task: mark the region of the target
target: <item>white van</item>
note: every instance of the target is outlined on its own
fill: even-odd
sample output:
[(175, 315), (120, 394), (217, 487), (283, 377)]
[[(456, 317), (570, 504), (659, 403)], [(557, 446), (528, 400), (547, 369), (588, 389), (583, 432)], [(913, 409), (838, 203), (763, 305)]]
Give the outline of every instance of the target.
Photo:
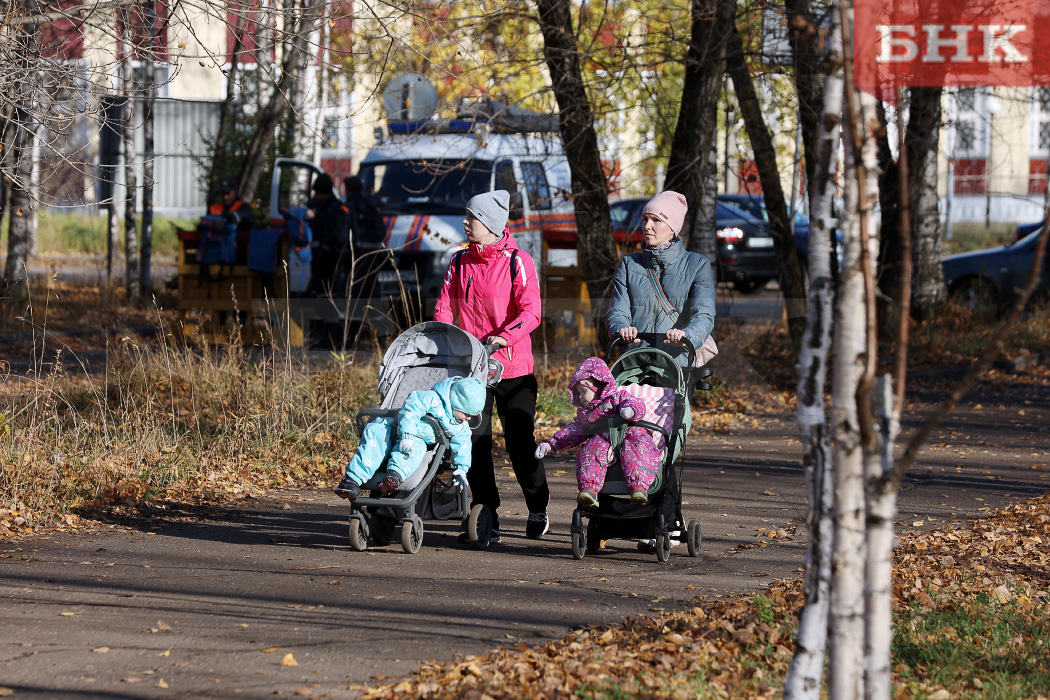
[(396, 266), (380, 271), (373, 297), (390, 298), (406, 293), (422, 301), (424, 317), (429, 318), (452, 255), (466, 244), (463, 224), (466, 202), (476, 194), (501, 189), (511, 192), (510, 230), (520, 248), (531, 254), (539, 265), (544, 226), (574, 224), (569, 167), (563, 151), (556, 119), (488, 100), (460, 113), (461, 119), (389, 123), (388, 134), (370, 150), (358, 169), (366, 195), (379, 207), (387, 225), (383, 246), (393, 254)]
[[(383, 240), (362, 240), (355, 234), (354, 251), (364, 270), (370, 270), (366, 284), (354, 285), (359, 298), (340, 306), (342, 315), (381, 326), (385, 320), (430, 320), (443, 278), (453, 254), (467, 245), (463, 227), (466, 202), (476, 194), (501, 189), (511, 192), (510, 230), (518, 246), (542, 265), (542, 229), (552, 226), (575, 227), (569, 166), (564, 154), (556, 117), (486, 100), (461, 110), (457, 119), (439, 120), (393, 121), (357, 170), (367, 196), (380, 210), (386, 226)], [(314, 163), (282, 158), (275, 161), (271, 187), (271, 225), (280, 226), (280, 208), (302, 206), (309, 197), (311, 182), (322, 170)], [(295, 297), (308, 287), (310, 266), (290, 256), (290, 290)], [(411, 319), (401, 316), (409, 306)]]

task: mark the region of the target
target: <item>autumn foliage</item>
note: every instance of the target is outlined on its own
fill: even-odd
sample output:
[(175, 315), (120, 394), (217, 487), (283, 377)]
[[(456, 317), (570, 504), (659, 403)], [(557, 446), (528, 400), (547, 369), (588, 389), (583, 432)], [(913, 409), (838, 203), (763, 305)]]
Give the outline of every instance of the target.
[[(699, 596), (680, 610), (625, 620), (622, 624), (579, 630), (559, 641), (535, 647), (524, 644), (450, 662), (427, 664), (405, 680), (361, 689), (369, 700), (533, 699), (580, 698), (775, 698), (792, 657), (794, 628), (803, 599), (799, 579), (775, 582), (765, 594), (724, 599)], [(902, 536), (895, 559), (894, 580), (896, 616), (895, 686), (897, 699), (990, 697), (983, 690), (998, 689), (994, 697), (1045, 699), (1050, 693), (1050, 566), (1050, 494), (1008, 507), (986, 519)], [(985, 632), (978, 636), (957, 621), (954, 628), (941, 622), (951, 616)], [(957, 648), (959, 658), (951, 660), (943, 655), (946, 648)]]

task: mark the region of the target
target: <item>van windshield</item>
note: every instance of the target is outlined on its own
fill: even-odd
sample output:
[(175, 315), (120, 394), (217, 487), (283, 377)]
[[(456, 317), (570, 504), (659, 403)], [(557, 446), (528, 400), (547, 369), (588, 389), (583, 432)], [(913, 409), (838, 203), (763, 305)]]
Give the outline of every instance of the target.
[(384, 214), (395, 214), (401, 212), (440, 212), (453, 211), (462, 213), (468, 200), (476, 194), (490, 191), (493, 161), (437, 159), (418, 159), (363, 164), (359, 172), (364, 188), (364, 194), (377, 204)]

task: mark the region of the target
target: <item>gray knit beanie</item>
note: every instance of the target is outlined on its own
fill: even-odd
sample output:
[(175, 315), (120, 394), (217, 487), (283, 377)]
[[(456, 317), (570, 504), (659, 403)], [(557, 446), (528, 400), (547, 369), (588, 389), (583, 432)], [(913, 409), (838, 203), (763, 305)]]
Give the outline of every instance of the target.
[(483, 225), (496, 235), (501, 235), (506, 227), (509, 216), (510, 193), (505, 190), (498, 190), (477, 195), (469, 200), (465, 209), (484, 224)]

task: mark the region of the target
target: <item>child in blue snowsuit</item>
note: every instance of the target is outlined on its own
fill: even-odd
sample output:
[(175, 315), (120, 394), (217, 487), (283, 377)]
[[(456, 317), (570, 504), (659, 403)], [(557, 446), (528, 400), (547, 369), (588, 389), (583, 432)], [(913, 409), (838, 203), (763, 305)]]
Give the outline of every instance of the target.
[(352, 501), (358, 497), (361, 485), (371, 479), (382, 464), (388, 453), (387, 476), (380, 485), (380, 492), (385, 494), (399, 490), (400, 486), (418, 467), (429, 446), (438, 443), (432, 426), (421, 418), (428, 414), (436, 418), (449, 439), (452, 450), (453, 477), (466, 489), (466, 473), (471, 465), (471, 436), (470, 419), (483, 411), (487, 389), (478, 378), (451, 377), (440, 381), (430, 390), (418, 390), (410, 393), (397, 417), (396, 437), (393, 433), (394, 420), (390, 418), (376, 418), (369, 422), (362, 433), (360, 445), (346, 467), (346, 475), (334, 490), (338, 496)]

